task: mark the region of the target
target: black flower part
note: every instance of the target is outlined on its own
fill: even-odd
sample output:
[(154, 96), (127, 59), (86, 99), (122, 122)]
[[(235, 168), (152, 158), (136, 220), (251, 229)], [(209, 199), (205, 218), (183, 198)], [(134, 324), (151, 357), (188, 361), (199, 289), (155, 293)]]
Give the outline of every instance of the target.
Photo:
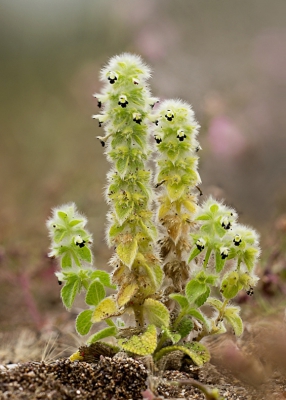
[(58, 284), (61, 285), (62, 285), (62, 281), (58, 280)]
[(83, 239), (82, 238), (80, 235), (76, 236), (74, 239), (75, 245), (81, 248), (83, 248), (85, 245), (86, 241)]
[(195, 244), (196, 244), (198, 250), (201, 251), (205, 248), (205, 243), (206, 243), (204, 239), (201, 238), (197, 240)]
[(118, 78), (117, 74), (113, 71), (110, 71), (108, 75), (108, 79), (110, 83), (110, 84), (114, 84), (115, 82)]
[(226, 259), (228, 257), (229, 253), (229, 249), (225, 247), (222, 247), (220, 250), (221, 257), (222, 259)]
[(102, 105), (101, 100), (100, 102), (99, 99), (97, 104), (99, 109), (100, 108), (102, 107)]
[(118, 106), (119, 105), (121, 105), (122, 108), (126, 108), (126, 107), (128, 103), (127, 98), (125, 95), (123, 95), (119, 96)]
[(165, 116), (168, 121), (172, 121), (174, 117), (174, 114), (172, 110), (167, 110), (166, 114), (165, 115)]
[(246, 292), (247, 295), (252, 296), (254, 294), (254, 290), (253, 287), (249, 287), (249, 288)]
[(142, 120), (142, 117), (140, 113), (133, 113), (133, 121), (137, 123), (137, 124), (141, 124)]
[(242, 240), (240, 235), (238, 234), (236, 234), (233, 240), (233, 242), (235, 246), (239, 246), (241, 244)]
[(162, 142), (162, 138), (160, 136), (156, 135), (154, 135), (155, 140), (157, 144), (160, 144)]
[(177, 131), (177, 138), (180, 140), (178, 141), (183, 141), (186, 137), (185, 132), (184, 134), (184, 130), (181, 129)]
[(221, 226), (226, 230), (230, 229), (231, 225), (231, 223), (228, 218), (229, 217), (223, 217), (221, 220)]
[(157, 119), (155, 122), (154, 122), (156, 126), (158, 126), (159, 122)]

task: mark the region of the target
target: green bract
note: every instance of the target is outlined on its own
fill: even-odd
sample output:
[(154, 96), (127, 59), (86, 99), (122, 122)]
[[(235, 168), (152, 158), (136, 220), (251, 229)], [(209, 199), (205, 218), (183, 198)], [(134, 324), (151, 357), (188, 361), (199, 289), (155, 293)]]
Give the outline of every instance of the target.
[[(251, 296), (257, 280), (254, 269), (259, 253), (258, 236), (254, 230), (238, 223), (236, 211), (211, 197), (199, 205), (198, 197), (201, 193), (198, 169), (198, 152), (201, 148), (197, 140), (199, 127), (190, 106), (179, 100), (166, 100), (152, 110), (158, 100), (151, 95), (148, 83), (150, 70), (137, 55), (124, 54), (112, 58), (99, 75), (103, 85), (100, 93), (94, 95), (97, 99), (100, 113), (93, 116), (105, 132), (98, 138), (111, 165), (107, 178), (106, 199), (109, 207), (106, 237), (108, 245), (116, 249), (110, 261), (113, 270), (111, 274), (94, 268), (91, 250), (92, 238), (86, 227), (86, 218), (79, 213), (73, 203), (55, 209), (47, 223), (52, 243), (50, 256), (59, 258), (61, 270), (55, 274), (62, 285), (61, 295), (64, 306), (70, 310), (77, 295), (84, 291), (86, 307), (79, 314), (76, 320), (76, 331), (83, 336), (92, 332), (94, 324), (101, 323), (108, 325), (92, 333), (86, 343), (99, 349), (107, 346), (96, 342), (111, 336), (116, 338), (119, 347), (114, 347), (112, 354), (120, 350), (139, 356), (153, 355), (155, 362), (173, 356), (172, 352), (179, 351), (199, 366), (210, 359), (207, 349), (199, 342), (206, 335), (225, 332), (230, 326), (237, 336), (243, 333), (243, 324), (239, 314), (240, 308), (229, 304), (243, 289)], [(123, 320), (126, 313), (133, 315), (135, 323), (127, 327)], [(148, 163), (154, 159), (156, 168), (154, 179)], [(72, 356), (72, 360), (82, 359), (78, 352)], [(207, 306), (212, 312), (206, 313)]]

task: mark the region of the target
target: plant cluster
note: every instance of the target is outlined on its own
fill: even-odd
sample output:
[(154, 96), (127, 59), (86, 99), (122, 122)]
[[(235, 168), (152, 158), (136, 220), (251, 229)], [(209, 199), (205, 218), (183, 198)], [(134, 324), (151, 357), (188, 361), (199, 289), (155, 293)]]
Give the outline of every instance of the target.
[[(178, 100), (165, 100), (159, 106), (153, 107), (159, 100), (151, 95), (148, 83), (150, 70), (137, 55), (123, 54), (111, 59), (100, 75), (103, 86), (100, 94), (95, 94), (101, 113), (93, 116), (104, 129), (106, 135), (98, 137), (105, 150), (111, 168), (107, 176), (106, 199), (110, 208), (107, 218), (106, 240), (116, 250), (110, 261), (113, 270), (112, 274), (93, 268), (91, 248), (92, 237), (85, 227), (87, 222), (72, 203), (55, 209), (47, 224), (52, 242), (50, 256), (59, 258), (61, 270), (55, 274), (62, 285), (61, 296), (66, 309), (70, 309), (77, 295), (84, 291), (87, 308), (80, 313), (76, 320), (76, 330), (81, 335), (87, 335), (95, 324), (104, 322), (107, 326), (92, 334), (87, 341), (88, 345), (99, 343), (99, 347), (109, 346), (112, 352), (124, 351), (132, 355), (142, 356), (151, 355), (155, 361), (162, 360), (171, 353), (179, 351), (200, 366), (209, 359), (208, 351), (200, 341), (206, 335), (224, 333), (229, 325), (238, 337), (243, 331), (243, 324), (239, 314), (240, 308), (231, 303), (242, 289), (251, 295), (257, 280), (254, 269), (259, 253), (258, 236), (254, 230), (238, 223), (236, 211), (211, 197), (199, 206), (200, 178), (198, 171), (198, 152), (200, 148), (197, 138), (199, 128), (190, 105)], [(134, 325), (126, 326), (122, 317), (127, 314), (134, 316)], [(116, 337), (116, 347), (99, 341), (107, 337)], [(149, 164), (150, 160), (155, 160), (156, 170), (153, 178)], [(71, 359), (83, 359), (83, 354), (79, 351)]]

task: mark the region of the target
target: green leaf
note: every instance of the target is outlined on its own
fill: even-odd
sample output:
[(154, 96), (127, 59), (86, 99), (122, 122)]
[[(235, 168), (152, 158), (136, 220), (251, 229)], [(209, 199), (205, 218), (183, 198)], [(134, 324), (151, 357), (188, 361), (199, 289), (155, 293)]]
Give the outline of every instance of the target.
[(58, 217), (64, 221), (64, 222), (66, 221), (68, 216), (67, 215), (65, 212), (59, 211), (57, 213)]
[(212, 213), (216, 213), (219, 209), (219, 206), (216, 204), (214, 204), (210, 206), (210, 210)]
[(143, 305), (143, 310), (148, 319), (150, 323), (158, 327), (160, 327), (164, 326), (168, 327), (170, 322), (170, 317), (168, 309), (159, 301), (149, 298), (150, 299), (146, 299)]
[(80, 291), (81, 287), (81, 281), (76, 275), (73, 279), (69, 279), (63, 287), (62, 286), (61, 292), (61, 296), (63, 303), (67, 309), (70, 309), (75, 299), (76, 293), (77, 295)]
[(114, 326), (110, 327), (108, 327), (101, 330), (94, 334), (88, 339), (87, 344), (95, 343), (96, 342), (107, 337), (114, 336), (116, 336), (117, 332), (117, 328)]
[(243, 256), (244, 263), (245, 263), (249, 271), (252, 271), (253, 267), (254, 269), (255, 264), (258, 254), (258, 249), (257, 249), (253, 247), (249, 247), (244, 251)]
[(77, 316), (76, 323), (76, 329), (79, 334), (83, 336), (84, 335), (88, 334), (92, 326), (91, 318), (93, 311), (91, 310), (84, 310)]
[(117, 254), (121, 261), (130, 268), (131, 268), (132, 265), (137, 253), (138, 249), (138, 244), (136, 239), (133, 239), (133, 240), (126, 243), (120, 243), (117, 247)]
[(169, 297), (177, 302), (183, 310), (188, 308), (189, 304), (189, 303), (186, 297), (183, 295), (176, 293), (172, 293), (174, 294), (170, 294)]
[(116, 168), (118, 172), (120, 175), (124, 175), (125, 174), (128, 167), (129, 160), (129, 156), (125, 156), (124, 158), (119, 159), (116, 163)]
[(76, 252), (80, 259), (81, 259), (89, 263), (91, 263), (92, 259), (92, 254), (90, 249), (86, 246), (81, 247), (77, 246), (74, 247), (74, 248)]
[(165, 327), (162, 328), (162, 332), (165, 336), (166, 335), (167, 338), (171, 340), (173, 344), (177, 343), (181, 338), (181, 335), (179, 333), (175, 333), (170, 331), (169, 328)]
[(176, 327), (177, 332), (181, 335), (182, 338), (186, 337), (192, 331), (194, 327), (194, 323), (193, 322), (189, 317), (186, 316), (182, 318), (182, 319), (178, 325), (177, 329)]
[(215, 231), (220, 238), (221, 238), (225, 235), (227, 231), (223, 228), (220, 221), (216, 221), (213, 226)]
[(205, 285), (205, 292), (200, 295), (195, 301), (195, 304), (199, 307), (203, 305), (206, 301), (208, 298), (210, 294), (210, 289), (209, 287)]
[(151, 221), (148, 221), (148, 228), (147, 225), (143, 223), (142, 218), (140, 221), (139, 219), (140, 228), (141, 226), (142, 230), (146, 235), (146, 236), (150, 238), (154, 241), (156, 241), (157, 237), (157, 230), (156, 228)]
[(119, 292), (118, 290), (117, 299), (117, 303), (119, 307), (121, 307), (127, 303), (129, 302), (133, 295), (137, 292), (139, 288), (136, 282), (132, 282), (134, 283), (126, 283), (121, 286)]
[(192, 261), (194, 258), (200, 254), (202, 250), (200, 250), (196, 247), (198, 246), (194, 246), (189, 257), (188, 262)]
[(207, 275), (206, 278), (205, 282), (210, 285), (215, 285), (216, 282), (218, 278), (218, 276), (214, 275)]
[(105, 271), (99, 270), (95, 270), (97, 271), (92, 272), (91, 276), (91, 280), (95, 280), (98, 279), (104, 286), (112, 289), (116, 289), (117, 286), (111, 283), (111, 279), (109, 273), (108, 273)]
[(73, 220), (69, 222), (69, 226), (72, 227), (73, 227), (81, 223), (83, 223), (83, 220), (77, 219), (78, 220)]
[(159, 288), (162, 282), (163, 276), (163, 272), (159, 264), (151, 267), (145, 262), (146, 263), (142, 263), (141, 265), (144, 269), (150, 280), (152, 285), (155, 290)]
[(102, 300), (105, 298), (105, 291), (104, 287), (100, 281), (94, 280), (90, 285), (86, 294), (85, 301), (88, 305), (90, 305), (97, 306), (100, 302)]
[(235, 297), (239, 291), (240, 290), (241, 290), (243, 286), (242, 285), (239, 281), (239, 276), (237, 271), (233, 271), (228, 274), (225, 275), (223, 280), (221, 284), (220, 292), (222, 293), (223, 297), (227, 299), (231, 299)]
[(239, 315), (238, 314), (240, 310), (239, 307), (227, 307), (225, 311), (224, 316), (229, 323), (230, 323), (234, 330), (236, 336), (240, 336), (243, 332), (243, 323)]
[(63, 256), (61, 260), (61, 268), (68, 268), (72, 267), (72, 260), (70, 252), (67, 251)]
[(193, 308), (189, 310), (188, 311), (188, 315), (189, 315), (195, 318), (199, 321), (203, 323), (209, 332), (210, 328), (210, 323), (206, 316), (202, 315), (204, 314), (199, 311), (199, 310)]
[(185, 343), (184, 346), (186, 348), (191, 352), (191, 357), (193, 361), (194, 361), (196, 365), (200, 366), (204, 364), (210, 360), (210, 354), (207, 348), (202, 344), (198, 342), (193, 342), (189, 343)]
[(215, 308), (219, 311), (221, 311), (223, 306), (223, 302), (213, 297), (209, 297), (207, 301), (207, 303), (214, 307)]
[(201, 283), (195, 279), (193, 279), (187, 283), (185, 290), (186, 296), (190, 304), (196, 303), (196, 301), (200, 296), (206, 292), (207, 287), (205, 283)]
[(67, 234), (67, 232), (65, 228), (59, 229), (61, 228), (57, 228), (54, 232), (53, 238), (55, 243), (60, 243)]
[(168, 195), (171, 201), (172, 202), (177, 200), (183, 195), (186, 188), (186, 186), (181, 182), (177, 184), (175, 184), (175, 183), (167, 185), (167, 189)]
[(215, 253), (215, 268), (217, 273), (221, 272), (225, 264), (226, 260), (227, 259), (222, 259), (221, 254), (219, 250), (216, 250)]
[(114, 299), (110, 297), (106, 297), (108, 298), (103, 299), (96, 307), (93, 313), (91, 320), (93, 323), (102, 321), (103, 320), (111, 317), (115, 315), (119, 312), (117, 305)]
[(132, 336), (129, 340), (123, 339), (118, 340), (119, 345), (126, 351), (139, 355), (143, 356), (153, 354), (157, 346), (157, 333), (155, 325), (149, 325), (147, 329), (143, 334), (137, 335)]
[(123, 225), (118, 225), (120, 224), (116, 223), (110, 227), (108, 234), (109, 238), (113, 238), (115, 237), (124, 230), (125, 227), (123, 223)]
[(132, 212), (133, 210), (133, 206), (130, 205), (125, 202), (123, 203), (122, 201), (118, 201), (115, 203), (115, 207), (116, 215), (119, 221), (122, 223), (125, 221)]
[(157, 361), (164, 356), (171, 353), (175, 351), (181, 351), (190, 357), (195, 364), (199, 366), (203, 366), (202, 365), (210, 360), (210, 355), (206, 347), (204, 346), (200, 343), (196, 342), (192, 342), (182, 345), (175, 345), (162, 348), (162, 349), (155, 353), (154, 358), (155, 361)]

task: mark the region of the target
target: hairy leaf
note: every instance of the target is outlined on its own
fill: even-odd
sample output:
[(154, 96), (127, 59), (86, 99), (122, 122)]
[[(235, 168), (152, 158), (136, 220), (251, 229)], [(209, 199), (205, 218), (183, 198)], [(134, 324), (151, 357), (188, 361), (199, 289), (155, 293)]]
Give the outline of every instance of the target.
[(61, 296), (63, 303), (64, 304), (66, 308), (70, 309), (75, 299), (76, 293), (77, 295), (80, 291), (81, 287), (81, 282), (79, 278), (80, 277), (74, 276), (68, 280), (62, 288), (61, 291)]
[(237, 271), (234, 271), (227, 274), (222, 281), (220, 291), (224, 297), (224, 298), (229, 299), (231, 299), (235, 297), (239, 291), (240, 290), (241, 290), (243, 286), (242, 285), (239, 281), (239, 276)]
[(210, 360), (210, 355), (206, 347), (201, 344), (201, 343), (196, 342), (193, 342), (182, 345), (175, 345), (162, 348), (162, 349), (155, 353), (154, 358), (155, 362), (161, 358), (166, 355), (175, 351), (181, 351), (190, 357), (195, 364), (199, 366), (203, 366), (202, 365)]
[(192, 331), (194, 327), (194, 324), (192, 320), (187, 316), (186, 316), (184, 317), (183, 317), (178, 326), (176, 329), (179, 334), (180, 334), (182, 338), (186, 337)]
[(104, 287), (100, 281), (94, 280), (90, 285), (86, 294), (85, 301), (88, 305), (92, 305), (97, 306), (105, 297), (105, 291)]
[(94, 323), (99, 322), (107, 318), (114, 316), (119, 311), (117, 307), (117, 305), (114, 299), (110, 297), (107, 297), (100, 302), (95, 309), (93, 313), (91, 321)]
[(199, 321), (203, 323), (209, 332), (210, 328), (210, 323), (207, 317), (202, 313), (198, 310), (193, 308), (193, 309), (188, 310), (188, 315), (189, 315), (195, 318)]
[(81, 247), (77, 246), (72, 247), (77, 254), (79, 258), (89, 263), (91, 263), (92, 259), (92, 254), (90, 249), (86, 246)]
[(187, 309), (189, 305), (189, 303), (186, 297), (186, 296), (176, 293), (172, 293), (174, 294), (170, 294), (169, 297), (174, 300), (180, 305), (181, 309)]
[(61, 260), (61, 268), (70, 268), (72, 265), (72, 260), (70, 252), (67, 251), (63, 256)]
[(173, 344), (177, 343), (181, 338), (181, 335), (178, 333), (171, 332), (169, 328), (165, 327), (162, 328), (162, 333), (164, 333), (167, 337), (167, 338), (171, 340)]
[(186, 296), (190, 304), (196, 303), (197, 299), (206, 292), (207, 286), (205, 283), (202, 283), (196, 280), (197, 279), (193, 279), (187, 283), (185, 290)]
[(84, 310), (77, 316), (76, 323), (76, 329), (79, 334), (83, 336), (84, 335), (88, 334), (92, 326), (91, 318), (92, 316), (93, 311), (91, 310)]
[(148, 319), (151, 324), (153, 324), (158, 327), (166, 326), (167, 327), (169, 326), (170, 318), (169, 312), (167, 308), (159, 301), (150, 298), (145, 300), (143, 307), (144, 312)]
[(239, 315), (239, 313), (240, 309), (237, 307), (227, 307), (225, 311), (224, 316), (229, 323), (230, 323), (234, 330), (236, 336), (240, 336), (243, 332), (243, 323)]
[(120, 243), (117, 247), (117, 254), (121, 261), (130, 268), (132, 265), (137, 253), (138, 249), (138, 244), (136, 239), (133, 239), (133, 240), (126, 243)]
[(117, 295), (117, 302), (119, 307), (123, 306), (124, 305), (129, 302), (129, 301), (132, 297), (138, 290), (139, 288), (136, 282), (132, 282), (134, 283), (126, 283), (122, 286), (121, 286), (119, 291)]
[(108, 327), (101, 330), (89, 337), (87, 344), (95, 343), (96, 342), (107, 337), (114, 336), (116, 336), (117, 332), (117, 328), (114, 326), (110, 327)]
[(214, 307), (215, 308), (219, 311), (221, 311), (221, 310), (223, 306), (223, 305), (222, 301), (219, 300), (213, 297), (209, 297), (207, 301), (207, 303)]
[(210, 294), (210, 288), (206, 285), (205, 284), (205, 289), (204, 293), (203, 293), (195, 300), (195, 304), (199, 307), (203, 305), (206, 301), (208, 298)]
[(202, 250), (198, 249), (197, 246), (194, 246), (189, 257), (188, 262), (192, 261), (194, 258), (200, 254)]
[(123, 339), (118, 340), (119, 345), (126, 351), (139, 355), (143, 356), (153, 354), (157, 346), (157, 334), (155, 325), (149, 325), (147, 329), (143, 334), (137, 335), (132, 336), (129, 340)]
[(217, 273), (221, 272), (225, 264), (226, 260), (227, 259), (223, 259), (219, 250), (216, 250), (215, 255), (215, 268)]
[(129, 156), (127, 155), (124, 157), (119, 159), (116, 163), (116, 168), (119, 174), (122, 176), (125, 174), (128, 167), (129, 160)]
[(111, 282), (110, 274), (105, 271), (99, 270), (95, 270), (97, 271), (93, 271), (91, 275), (91, 280), (93, 280), (98, 279), (104, 286), (112, 289), (116, 289), (116, 285), (113, 285)]

